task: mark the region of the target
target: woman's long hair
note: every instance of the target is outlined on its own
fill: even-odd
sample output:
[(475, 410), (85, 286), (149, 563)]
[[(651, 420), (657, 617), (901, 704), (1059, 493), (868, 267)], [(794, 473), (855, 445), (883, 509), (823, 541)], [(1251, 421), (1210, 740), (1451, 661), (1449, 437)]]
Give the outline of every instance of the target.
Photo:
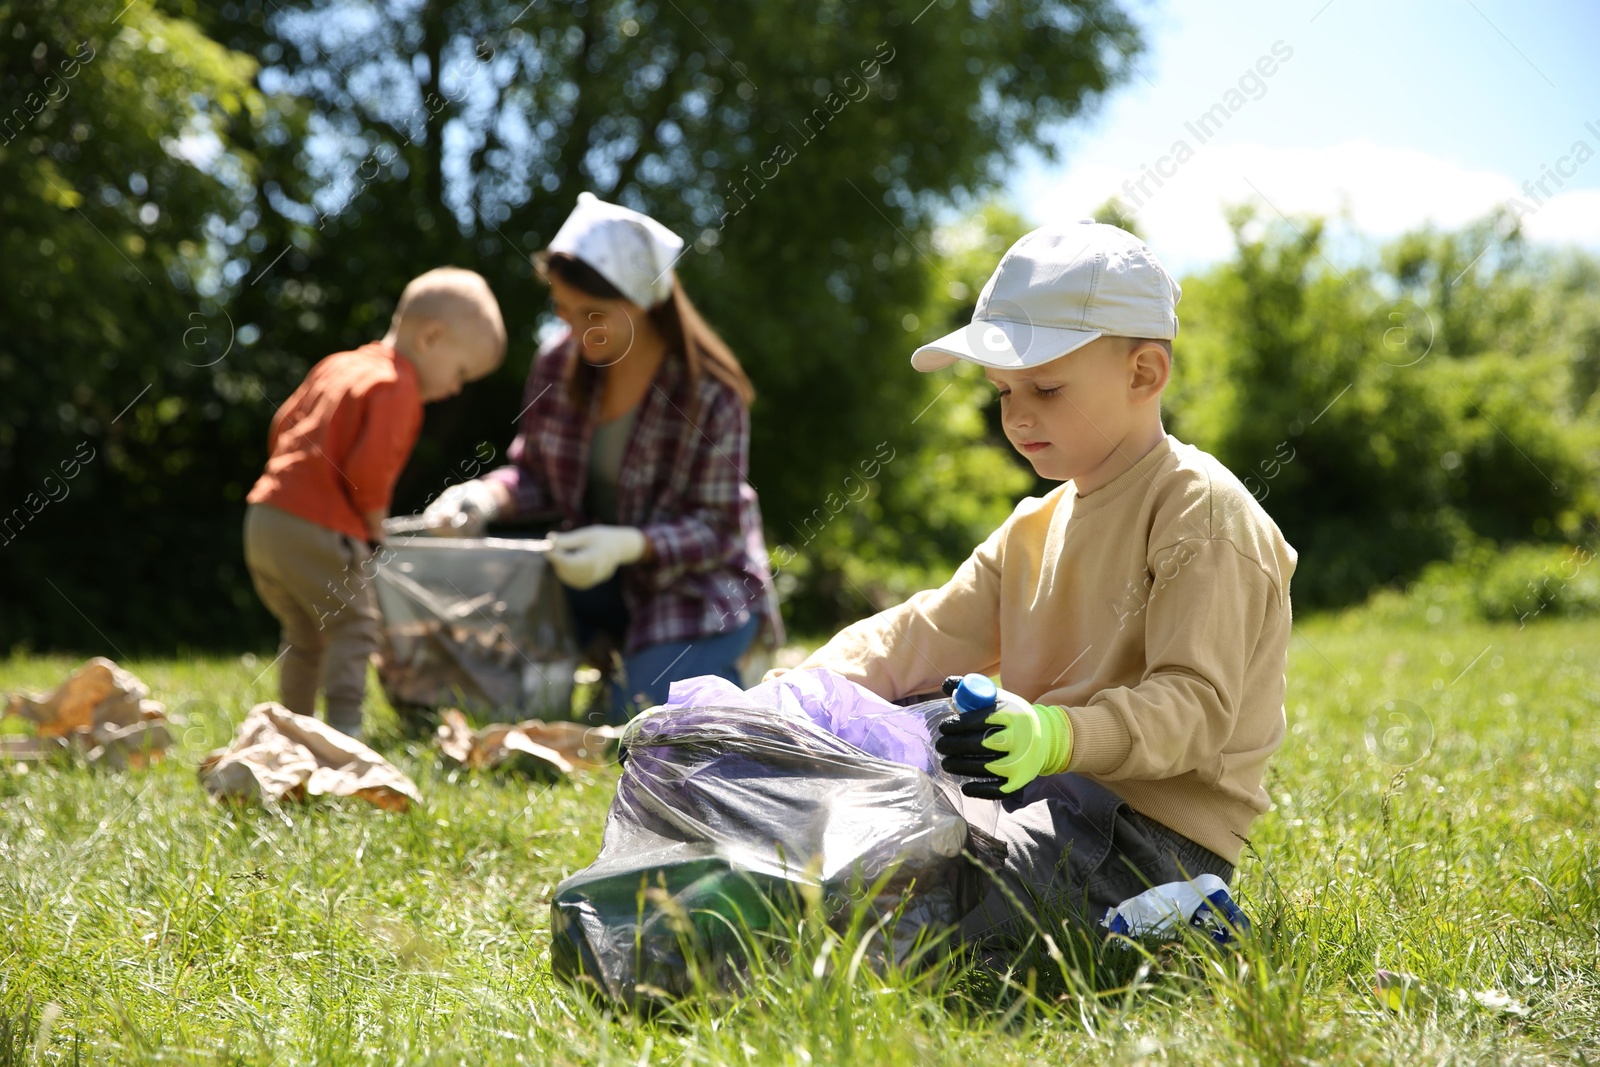
[[(754, 398), (753, 386), (733, 352), (695, 308), (680, 282), (674, 277), (672, 293), (665, 301), (647, 311), (650, 321), (667, 342), (668, 358), (680, 358), (684, 363), (691, 386), (691, 397), (701, 374), (707, 373), (730, 388), (747, 407)], [(546, 280), (553, 277), (592, 297), (603, 299), (626, 299), (623, 294), (587, 263), (567, 253), (540, 252), (535, 258), (535, 267)], [(573, 363), (567, 384), (569, 398), (581, 410), (586, 410), (601, 371), (579, 356)]]

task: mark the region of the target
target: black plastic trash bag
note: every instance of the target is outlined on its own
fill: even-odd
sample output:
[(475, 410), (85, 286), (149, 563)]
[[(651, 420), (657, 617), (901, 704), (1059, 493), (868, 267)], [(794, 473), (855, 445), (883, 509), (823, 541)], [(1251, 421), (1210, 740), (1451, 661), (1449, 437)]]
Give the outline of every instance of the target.
[[(596, 862), (559, 884), (552, 906), (552, 969), (628, 1007), (709, 987), (726, 988), (741, 975), (746, 944), (783, 912), (798, 915), (808, 895), (836, 917), (863, 903), (882, 916), (899, 911), (887, 949), (899, 955), (925, 929), (953, 924), (973, 897), (979, 875), (962, 854), (971, 849), (986, 866), (996, 864), (1001, 844), (969, 827), (952, 799), (959, 787), (909, 766), (878, 759), (798, 716), (760, 709), (707, 707), (658, 712), (635, 720), (623, 742), (627, 757)], [(931, 719), (948, 713), (947, 701), (920, 706)]]

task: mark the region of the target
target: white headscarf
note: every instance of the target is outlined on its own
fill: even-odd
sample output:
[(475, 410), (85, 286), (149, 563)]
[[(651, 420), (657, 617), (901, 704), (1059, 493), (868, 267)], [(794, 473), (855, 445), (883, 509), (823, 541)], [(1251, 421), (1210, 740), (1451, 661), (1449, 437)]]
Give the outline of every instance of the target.
[(569, 254), (589, 265), (632, 302), (646, 309), (654, 307), (671, 295), (674, 280), (673, 265), (685, 241), (653, 218), (622, 206), (604, 202), (588, 192), (579, 193), (577, 204), (548, 246), (548, 251)]

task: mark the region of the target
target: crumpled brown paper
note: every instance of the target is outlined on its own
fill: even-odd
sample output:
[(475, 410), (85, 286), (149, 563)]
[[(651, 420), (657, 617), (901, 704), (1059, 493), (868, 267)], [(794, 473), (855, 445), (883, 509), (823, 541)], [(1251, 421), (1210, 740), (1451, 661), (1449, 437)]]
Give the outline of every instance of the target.
[(550, 722), (531, 720), (516, 724), (492, 724), (474, 732), (461, 711), (451, 708), (444, 711), (434, 739), (437, 747), (456, 764), (475, 769), (496, 767), (511, 761), (530, 759), (563, 775), (569, 775), (579, 769), (594, 769), (608, 762), (606, 755), (610, 745), (623, 734), (620, 728), (605, 726), (595, 727), (572, 722)]
[(0, 758), (39, 759), (63, 752), (76, 752), (89, 762), (116, 767), (140, 767), (161, 758), (172, 743), (164, 704), (149, 698), (149, 690), (136, 676), (103, 657), (93, 657), (50, 692), (42, 696), (20, 693), (11, 696), (5, 714), (20, 717), (35, 724), (36, 734), (0, 738)]
[(297, 714), (272, 701), (253, 707), (227, 747), (210, 753), (199, 766), (201, 783), (214, 798), (276, 803), (285, 798), (299, 800), (316, 795), (355, 796), (386, 810), (405, 811), (412, 801), (422, 802), (415, 783), (372, 749), (315, 718)]

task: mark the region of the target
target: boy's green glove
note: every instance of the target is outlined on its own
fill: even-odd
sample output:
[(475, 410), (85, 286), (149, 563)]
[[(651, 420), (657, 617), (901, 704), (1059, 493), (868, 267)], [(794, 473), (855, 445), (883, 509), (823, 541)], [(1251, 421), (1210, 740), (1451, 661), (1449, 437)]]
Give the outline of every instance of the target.
[(999, 800), (1037, 778), (1065, 771), (1070, 763), (1072, 747), (1072, 726), (1064, 710), (1057, 706), (1032, 704), (1005, 690), (994, 689), (993, 703), (985, 707), (971, 707), (941, 724), (935, 747), (942, 757), (941, 765), (946, 772), (977, 779), (961, 786), (967, 796)]

